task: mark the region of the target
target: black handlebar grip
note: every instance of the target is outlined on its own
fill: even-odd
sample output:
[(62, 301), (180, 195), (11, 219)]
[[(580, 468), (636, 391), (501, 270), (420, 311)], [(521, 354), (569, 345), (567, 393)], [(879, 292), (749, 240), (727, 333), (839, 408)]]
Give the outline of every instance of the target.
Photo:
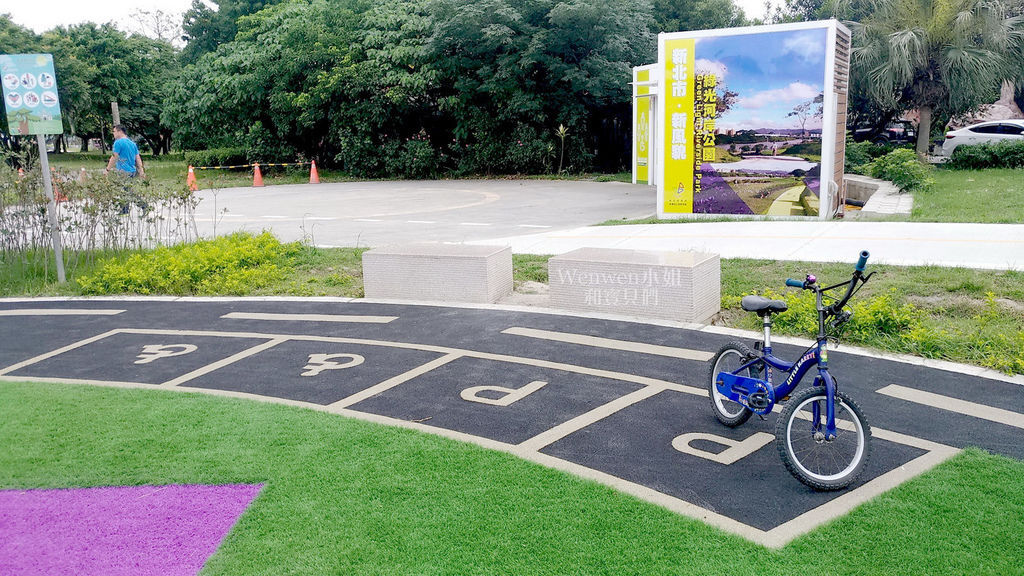
[(865, 250), (860, 253), (855, 269), (859, 272), (863, 273), (865, 269), (867, 261), (870, 255), (868, 251)]
[(786, 286), (798, 288), (804, 288), (804, 282), (790, 278), (785, 281)]

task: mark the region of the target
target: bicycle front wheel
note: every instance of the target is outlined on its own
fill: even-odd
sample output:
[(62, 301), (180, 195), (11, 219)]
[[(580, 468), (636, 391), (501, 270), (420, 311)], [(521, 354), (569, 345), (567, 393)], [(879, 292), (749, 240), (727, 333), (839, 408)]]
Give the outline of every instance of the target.
[(826, 440), (826, 394), (824, 389), (816, 386), (799, 393), (787, 403), (776, 423), (776, 438), (778, 450), (786, 467), (797, 479), (814, 489), (825, 491), (842, 489), (853, 483), (864, 469), (869, 457), (871, 432), (870, 427), (861, 410), (846, 394), (836, 391), (835, 401), (836, 439)]

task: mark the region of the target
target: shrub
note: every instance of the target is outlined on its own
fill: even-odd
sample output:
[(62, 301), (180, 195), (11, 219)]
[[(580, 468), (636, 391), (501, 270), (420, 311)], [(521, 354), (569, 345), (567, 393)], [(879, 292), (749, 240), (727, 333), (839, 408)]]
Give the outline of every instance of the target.
[(79, 278), (78, 282), (83, 293), (95, 295), (131, 293), (140, 294), (205, 295), (220, 294), (245, 294), (256, 288), (266, 286), (284, 277), (281, 268), (298, 250), (298, 244), (283, 245), (269, 232), (256, 236), (246, 233), (238, 233), (212, 240), (159, 248), (145, 252), (132, 254), (126, 258), (112, 258), (102, 261), (95, 275)]
[(1024, 168), (1024, 140), (1007, 140), (998, 142), (973, 145), (958, 145), (946, 166), (955, 169), (1016, 168)]
[(867, 166), (876, 158), (886, 155), (894, 150), (893, 146), (875, 144), (867, 141), (859, 142), (854, 142), (849, 137), (846, 142), (845, 161), (845, 168), (847, 173), (867, 174)]
[(185, 151), (184, 158), (186, 164), (194, 167), (217, 166), (226, 166), (247, 164), (247, 152), (245, 148), (240, 147), (238, 148), (217, 148), (195, 151)]
[(891, 181), (902, 191), (925, 190), (934, 182), (929, 176), (931, 168), (921, 163), (916, 154), (913, 150), (901, 148), (894, 150), (872, 162), (869, 166), (868, 173), (873, 177)]

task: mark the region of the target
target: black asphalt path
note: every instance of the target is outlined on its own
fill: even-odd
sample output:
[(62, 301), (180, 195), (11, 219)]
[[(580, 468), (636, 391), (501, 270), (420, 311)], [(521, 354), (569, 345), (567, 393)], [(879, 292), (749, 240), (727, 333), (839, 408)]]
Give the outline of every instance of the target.
[[(327, 406), (340, 401), (353, 411), (423, 424), (512, 445), (525, 443), (571, 420), (645, 388), (645, 378), (701, 389), (706, 388), (707, 362), (554, 341), (502, 333), (516, 327), (713, 352), (734, 337), (709, 332), (636, 323), (526, 312), (358, 302), (203, 301), (75, 301), (0, 302), (0, 374), (9, 379), (53, 378), (157, 385), (185, 377), (184, 387), (248, 393)], [(738, 442), (758, 433), (773, 434), (775, 417), (755, 418), (737, 429), (724, 428), (713, 418), (706, 397), (666, 388), (537, 447), (541, 453), (648, 488), (767, 532), (845, 493), (814, 493), (787, 474), (772, 442), (728, 466), (674, 449), (673, 439), (685, 433), (707, 433)], [(844, 390), (858, 402), (873, 427), (957, 448), (973, 446), (1024, 460), (1024, 431), (1020, 427), (879, 394), (889, 384), (1024, 415), (1024, 385), (848, 353), (841, 348), (830, 352), (830, 366)], [(875, 437), (869, 468), (856, 487), (926, 454), (928, 448)], [(228, 313), (318, 314), (396, 317), (386, 324), (223, 318)], [(466, 400), (467, 389), (483, 386), (519, 389), (538, 381), (546, 384), (506, 406)], [(31, 309), (125, 310), (117, 315), (4, 315), (4, 311)], [(430, 368), (378, 393), (352, 396), (429, 363)], [(110, 335), (12, 370), (12, 366), (114, 330), (134, 330)], [(318, 354), (339, 365), (359, 357), (348, 367), (306, 375)], [(193, 377), (188, 374), (263, 344), (266, 348)], [(179, 353), (143, 363), (146, 346), (170, 346)], [(796, 359), (803, 348), (776, 344), (777, 356)], [(697, 439), (690, 446), (715, 453), (726, 445)], [(477, 389), (476, 397), (498, 401), (505, 393)], [(324, 337), (359, 340), (332, 342), (309, 339)], [(148, 334), (167, 330), (189, 332), (185, 335)], [(453, 359), (451, 350), (472, 352)], [(630, 375), (626, 379), (595, 370)], [(551, 363), (581, 368), (563, 370)]]

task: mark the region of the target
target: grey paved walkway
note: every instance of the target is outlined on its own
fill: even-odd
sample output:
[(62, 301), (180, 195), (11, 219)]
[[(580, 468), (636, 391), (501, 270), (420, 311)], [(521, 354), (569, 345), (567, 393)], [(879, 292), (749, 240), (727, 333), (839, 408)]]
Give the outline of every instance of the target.
[(670, 224), (587, 227), (495, 239), (477, 243), (509, 245), (515, 253), (560, 254), (581, 247), (592, 247), (649, 250), (694, 250), (718, 253), (721, 257), (829, 262), (855, 262), (860, 250), (870, 250), (873, 264), (930, 265), (1007, 270), (1024, 270), (1024, 225), (910, 223), (906, 222), (780, 221), (739, 221), (734, 222), (700, 222)]

